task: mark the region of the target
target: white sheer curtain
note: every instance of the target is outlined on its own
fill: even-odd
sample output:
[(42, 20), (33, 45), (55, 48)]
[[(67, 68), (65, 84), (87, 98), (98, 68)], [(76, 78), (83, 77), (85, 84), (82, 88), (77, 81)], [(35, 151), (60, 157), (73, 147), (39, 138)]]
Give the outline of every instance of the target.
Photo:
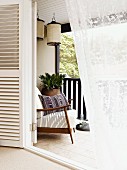
[(85, 96), (86, 106), (88, 116), (90, 123), (91, 132), (94, 138), (95, 147), (98, 165), (98, 169), (103, 170), (127, 170), (127, 0), (94, 0), (90, 1), (86, 0), (66, 0), (66, 4), (69, 17), (72, 29), (74, 36), (75, 44), (80, 75), (83, 88), (83, 92)]

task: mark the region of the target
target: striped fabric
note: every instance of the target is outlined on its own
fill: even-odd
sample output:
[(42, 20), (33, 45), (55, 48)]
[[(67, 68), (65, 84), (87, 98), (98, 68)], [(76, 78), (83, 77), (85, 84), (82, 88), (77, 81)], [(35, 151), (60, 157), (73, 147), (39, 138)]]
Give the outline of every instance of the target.
[[(54, 128), (68, 128), (68, 127), (64, 111), (60, 111), (62, 112), (57, 112), (49, 114), (45, 116), (43, 116), (39, 118), (38, 117), (37, 123), (37, 127)], [(77, 111), (72, 109), (73, 110), (69, 110), (67, 111), (70, 124), (71, 129), (72, 128), (75, 128), (76, 124)]]
[[(48, 108), (54, 108), (67, 105), (68, 103), (66, 98), (64, 94), (62, 93), (57, 95), (51, 96), (49, 96), (39, 95), (39, 97), (42, 103), (43, 107), (43, 108), (47, 109)], [(60, 109), (58, 110), (50, 111), (46, 111), (44, 112), (44, 116), (51, 113), (62, 111), (64, 109)]]

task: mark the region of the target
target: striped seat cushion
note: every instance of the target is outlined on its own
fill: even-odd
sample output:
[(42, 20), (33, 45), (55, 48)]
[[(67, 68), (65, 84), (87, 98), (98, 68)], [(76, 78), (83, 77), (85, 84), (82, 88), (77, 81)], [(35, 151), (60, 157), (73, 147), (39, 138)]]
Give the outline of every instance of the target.
[[(62, 110), (61, 112), (57, 112), (49, 114), (45, 116), (40, 117), (37, 121), (37, 127), (54, 128), (68, 128), (68, 126), (67, 121), (65, 117), (65, 114)], [(69, 110), (67, 111), (70, 124), (71, 129), (72, 128), (75, 128), (76, 125), (77, 111), (72, 109), (73, 110)]]
[[(57, 95), (51, 96), (39, 95), (39, 97), (42, 103), (43, 107), (43, 108), (47, 109), (48, 108), (54, 108), (62, 106), (68, 105), (68, 104), (67, 100), (64, 94), (62, 93)], [(44, 112), (44, 116), (51, 113), (62, 111), (64, 109), (60, 109), (58, 110), (50, 111), (46, 111)]]

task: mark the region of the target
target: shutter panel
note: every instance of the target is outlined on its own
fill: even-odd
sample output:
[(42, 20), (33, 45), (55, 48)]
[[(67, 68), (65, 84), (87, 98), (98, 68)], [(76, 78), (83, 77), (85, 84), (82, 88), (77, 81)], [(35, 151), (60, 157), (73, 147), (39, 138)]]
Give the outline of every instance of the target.
[(11, 69), (14, 70), (19, 69), (19, 5), (5, 5), (1, 6), (0, 7), (0, 70), (7, 70)]
[(20, 119), (21, 115), (20, 106), (20, 86), (19, 65), (19, 34), (19, 4), (14, 4), (10, 5), (0, 5), (0, 145), (9, 146), (13, 146), (20, 147), (22, 142), (21, 143), (21, 138)]

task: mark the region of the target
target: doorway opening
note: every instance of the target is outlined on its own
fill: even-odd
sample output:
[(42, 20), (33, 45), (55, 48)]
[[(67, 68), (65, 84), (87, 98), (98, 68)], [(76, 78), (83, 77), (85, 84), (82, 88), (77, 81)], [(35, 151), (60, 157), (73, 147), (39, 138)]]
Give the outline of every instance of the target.
[[(42, 133), (38, 132), (37, 135), (37, 142), (34, 146), (54, 154), (58, 157), (65, 159), (71, 160), (73, 162), (78, 165), (79, 163), (83, 168), (84, 164), (90, 167), (95, 168), (96, 168), (96, 162), (94, 153), (92, 143), (91, 135), (89, 131), (83, 131), (75, 130), (77, 131), (73, 134), (74, 138), (74, 144), (71, 143), (70, 136), (66, 134), (46, 133)], [(78, 68), (75, 51), (74, 47), (74, 43), (72, 33), (65, 33), (63, 34), (62, 35), (62, 39), (60, 47), (60, 73), (62, 74), (66, 74), (66, 76), (64, 80), (62, 88), (62, 92), (66, 95), (67, 99), (73, 99), (75, 96), (75, 100), (71, 102), (73, 110), (73, 108), (78, 110), (76, 117), (76, 124), (81, 123), (82, 121), (87, 119), (86, 114), (85, 105), (83, 97), (81, 93), (81, 84), (79, 76)], [(46, 38), (45, 40), (37, 42), (38, 46), (38, 60), (37, 71), (40, 67), (40, 63), (45, 62), (43, 64), (48, 61), (42, 57), (43, 50), (44, 50), (46, 56), (48, 56), (49, 52), (51, 51), (53, 52), (53, 48), (48, 46), (44, 45), (46, 42)], [(41, 57), (40, 56), (39, 48), (46, 48), (44, 49), (42, 50)], [(43, 70), (43, 74), (48, 71), (48, 65), (45, 71), (44, 67)], [(52, 65), (52, 71), (55, 66), (56, 65)], [(41, 87), (41, 82), (37, 85), (40, 85), (37, 87)], [(40, 62), (40, 58), (43, 59), (44, 60)], [(51, 70), (51, 66), (49, 69), (49, 74)], [(42, 72), (40, 72), (41, 75), (42, 73)], [(39, 78), (39, 73), (38, 75)]]

